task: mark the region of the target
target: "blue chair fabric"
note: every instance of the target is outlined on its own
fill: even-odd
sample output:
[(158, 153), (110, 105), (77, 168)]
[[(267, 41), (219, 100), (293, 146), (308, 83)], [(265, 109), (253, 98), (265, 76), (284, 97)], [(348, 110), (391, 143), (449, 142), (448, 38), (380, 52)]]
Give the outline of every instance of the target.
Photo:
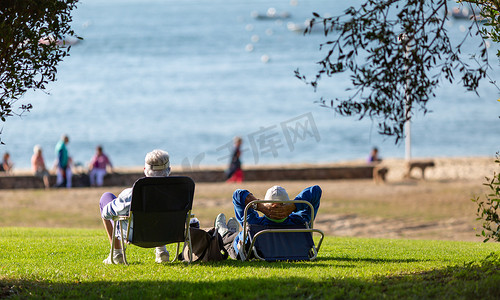
[(289, 226), (277, 225), (268, 225), (266, 226), (253, 224), (249, 226), (249, 232), (250, 242), (259, 232), (261, 233), (255, 241), (254, 246), (257, 253), (260, 257), (267, 261), (282, 261), (284, 260), (293, 261), (310, 260), (310, 250), (314, 247), (314, 243), (311, 232), (281, 232), (278, 230), (301, 229), (308, 229), (303, 225)]

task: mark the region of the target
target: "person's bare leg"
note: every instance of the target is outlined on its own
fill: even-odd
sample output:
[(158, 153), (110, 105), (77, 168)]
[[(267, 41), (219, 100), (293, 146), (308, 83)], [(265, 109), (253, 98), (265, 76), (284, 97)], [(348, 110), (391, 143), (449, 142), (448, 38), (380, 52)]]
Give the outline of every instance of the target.
[[(103, 221), (104, 226), (108, 236), (109, 241), (112, 242), (113, 232), (113, 226), (110, 220), (102, 219)], [(119, 240), (115, 237), (114, 244), (115, 245), (114, 248), (117, 249), (121, 249), (121, 245)]]
[(49, 177), (47, 176), (43, 176), (43, 180), (45, 188), (48, 189), (50, 188), (49, 179)]

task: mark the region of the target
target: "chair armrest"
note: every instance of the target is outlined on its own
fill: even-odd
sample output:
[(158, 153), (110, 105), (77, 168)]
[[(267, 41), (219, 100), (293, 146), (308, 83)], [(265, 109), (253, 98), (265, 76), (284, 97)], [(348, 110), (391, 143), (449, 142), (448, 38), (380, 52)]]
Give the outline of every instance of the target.
[(114, 221), (121, 221), (130, 219), (130, 216), (113, 216), (112, 219)]
[[(123, 241), (125, 240), (128, 244), (128, 239), (130, 231), (131, 222), (130, 221), (132, 217), (132, 212), (130, 212), (128, 216), (113, 216), (111, 220), (112, 220), (114, 224), (113, 227), (113, 232), (115, 233), (117, 229), (117, 223), (120, 221), (128, 221), (128, 225), (126, 230), (126, 234), (124, 237), (123, 227), (122, 229), (120, 225), (120, 228), (122, 240)], [(113, 237), (114, 239), (114, 234)]]

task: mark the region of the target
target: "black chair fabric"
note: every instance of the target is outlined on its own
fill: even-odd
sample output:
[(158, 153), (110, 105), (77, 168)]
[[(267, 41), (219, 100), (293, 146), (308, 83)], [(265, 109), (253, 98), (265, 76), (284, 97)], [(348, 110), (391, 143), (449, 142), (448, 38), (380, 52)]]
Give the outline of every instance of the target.
[(147, 248), (156, 247), (171, 243), (185, 241), (186, 225), (186, 219), (187, 215), (192, 208), (194, 193), (194, 183), (191, 178), (182, 176), (173, 176), (169, 177), (147, 177), (139, 179), (134, 185), (131, 207), (131, 212), (133, 220), (133, 232), (131, 237), (129, 237), (129, 242), (137, 246)]

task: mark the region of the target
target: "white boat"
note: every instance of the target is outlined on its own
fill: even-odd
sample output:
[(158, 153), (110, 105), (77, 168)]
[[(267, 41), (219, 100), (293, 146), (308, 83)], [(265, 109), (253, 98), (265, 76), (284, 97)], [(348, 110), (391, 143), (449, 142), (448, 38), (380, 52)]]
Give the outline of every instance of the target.
[(449, 15), (456, 19), (470, 20), (474, 20), (480, 22), (486, 21), (485, 20), (479, 13), (479, 9), (477, 14), (473, 13), (475, 12), (466, 7), (454, 7), (450, 12), (449, 10)]
[[(305, 29), (309, 27), (311, 20), (308, 19), (302, 23), (298, 23), (290, 22), (287, 23), (287, 29), (294, 32), (300, 33), (304, 33)], [(312, 33), (324, 33), (324, 25), (321, 23), (316, 23), (309, 32)], [(338, 23), (334, 28), (334, 30), (341, 30), (342, 26)]]
[(283, 12), (279, 13), (275, 10), (277, 9), (271, 7), (267, 10), (266, 14), (262, 14), (254, 10), (251, 14), (252, 17), (259, 20), (268, 20), (283, 19), (290, 18), (291, 15), (287, 12)]
[[(63, 39), (65, 40), (57, 39), (55, 42), (57, 46), (62, 47), (68, 47), (77, 43), (79, 40), (75, 38), (76, 39)], [(49, 44), (54, 42), (55, 39), (54, 36), (50, 35), (39, 39), (38, 43), (40, 44), (49, 45)]]

